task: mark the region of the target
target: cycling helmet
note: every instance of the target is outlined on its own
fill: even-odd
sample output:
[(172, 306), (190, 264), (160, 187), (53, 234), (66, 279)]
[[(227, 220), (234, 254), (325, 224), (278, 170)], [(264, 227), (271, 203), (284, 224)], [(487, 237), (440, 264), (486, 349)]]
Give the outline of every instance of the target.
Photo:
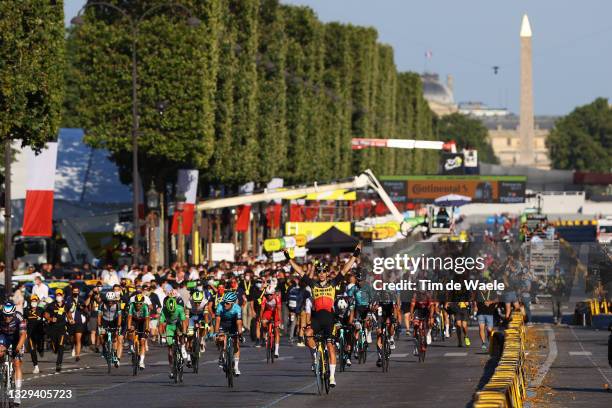
[(237, 300), (237, 296), (235, 292), (230, 292), (232, 291), (225, 293), (222, 299), (223, 302), (226, 303), (235, 303)]
[(343, 311), (347, 309), (349, 305), (347, 300), (343, 298), (340, 298), (337, 303), (338, 309), (341, 311)]
[(106, 300), (109, 301), (116, 301), (117, 299), (117, 297), (114, 291), (110, 291), (106, 293)]
[(35, 301), (39, 301), (40, 300), (38, 295), (34, 294), (32, 294), (30, 298), (30, 300), (31, 302)]
[(268, 286), (265, 290), (265, 294), (268, 295), (273, 295), (275, 292), (276, 291), (274, 286)]
[(4, 304), (2, 308), (2, 314), (6, 316), (13, 316), (16, 310), (16, 306), (13, 302), (9, 301), (5, 303)]
[(143, 303), (145, 299), (143, 295), (141, 294), (137, 294), (135, 297), (134, 301), (138, 304), (142, 304)]
[(165, 306), (169, 312), (173, 312), (175, 311), (177, 307), (177, 303), (176, 299), (172, 297), (168, 297), (166, 301), (165, 302)]
[(200, 291), (197, 291), (192, 294), (192, 300), (197, 303), (202, 302), (202, 301), (204, 298), (204, 293)]

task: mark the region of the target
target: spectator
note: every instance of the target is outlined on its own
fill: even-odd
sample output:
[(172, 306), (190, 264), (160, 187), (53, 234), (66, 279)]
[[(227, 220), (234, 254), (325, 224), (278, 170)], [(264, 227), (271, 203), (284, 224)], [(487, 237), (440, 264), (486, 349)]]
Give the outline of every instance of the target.
[(19, 283), (15, 289), (13, 293), (13, 302), (16, 306), (16, 309), (19, 313), (23, 314), (24, 306), (24, 298), (25, 294), (24, 285), (23, 283)]
[(156, 279), (154, 274), (152, 273), (150, 268), (146, 268), (146, 273), (143, 274), (142, 278), (142, 282), (146, 284), (146, 283), (150, 283), (152, 281)]
[(561, 302), (562, 298), (565, 288), (566, 284), (564, 276), (561, 273), (560, 267), (556, 265), (555, 269), (554, 274), (550, 279), (548, 283), (548, 289), (551, 296), (552, 306), (553, 320), (555, 324), (560, 324), (562, 319)]
[(120, 280), (119, 274), (112, 266), (107, 269), (109, 270), (104, 270), (102, 274), (102, 280), (103, 284), (109, 286), (113, 286), (119, 284)]
[(37, 276), (34, 281), (34, 285), (32, 289), (32, 294), (33, 294), (37, 295), (40, 300), (43, 300), (49, 297), (49, 290), (48, 286), (44, 283), (43, 282), (41, 277)]

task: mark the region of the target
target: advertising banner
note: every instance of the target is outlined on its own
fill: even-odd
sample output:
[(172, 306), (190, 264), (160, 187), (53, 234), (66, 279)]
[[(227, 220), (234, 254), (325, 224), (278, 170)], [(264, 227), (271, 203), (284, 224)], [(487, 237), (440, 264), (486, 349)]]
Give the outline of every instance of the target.
[(470, 197), (474, 203), (520, 203), (525, 201), (525, 193), (526, 177), (522, 176), (398, 176), (388, 177), (382, 176), (381, 183), (394, 202), (432, 203), (436, 198), (450, 194), (456, 194)]

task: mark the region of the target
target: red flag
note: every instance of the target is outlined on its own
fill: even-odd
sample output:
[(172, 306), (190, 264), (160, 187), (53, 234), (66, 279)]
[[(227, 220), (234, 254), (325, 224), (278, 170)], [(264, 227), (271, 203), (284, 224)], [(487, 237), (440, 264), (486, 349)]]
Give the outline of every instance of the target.
[(32, 151), (28, 149), (26, 153), (29, 172), (28, 176), (22, 233), (25, 236), (45, 236), (50, 237), (52, 234), (52, 224), (55, 176), (57, 156), (57, 143), (48, 143), (47, 148), (37, 155)]
[(250, 210), (251, 206), (249, 205), (238, 206), (237, 213), (237, 218), (235, 226), (235, 230), (238, 232), (244, 232), (248, 231), (250, 222)]
[[(185, 196), (184, 209), (182, 213), (182, 235), (190, 235), (193, 223), (195, 208), (199, 170), (190, 170), (180, 169), (178, 173), (177, 188), (177, 193)], [(172, 234), (177, 235), (179, 232), (178, 223), (179, 213), (177, 212), (175, 206), (175, 212), (173, 216), (172, 228), (171, 230)]]
[(268, 205), (266, 210), (267, 226), (270, 228), (280, 228), (282, 207), (281, 204), (275, 204)]

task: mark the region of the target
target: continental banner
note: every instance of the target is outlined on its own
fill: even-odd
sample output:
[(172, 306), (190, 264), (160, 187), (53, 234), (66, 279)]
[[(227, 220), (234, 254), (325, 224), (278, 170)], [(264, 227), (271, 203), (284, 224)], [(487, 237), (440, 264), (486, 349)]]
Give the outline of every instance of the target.
[(525, 193), (526, 177), (520, 176), (387, 176), (383, 176), (380, 181), (394, 202), (402, 202), (431, 203), (437, 198), (449, 194), (457, 194), (467, 196), (477, 203), (521, 203), (525, 201)]

